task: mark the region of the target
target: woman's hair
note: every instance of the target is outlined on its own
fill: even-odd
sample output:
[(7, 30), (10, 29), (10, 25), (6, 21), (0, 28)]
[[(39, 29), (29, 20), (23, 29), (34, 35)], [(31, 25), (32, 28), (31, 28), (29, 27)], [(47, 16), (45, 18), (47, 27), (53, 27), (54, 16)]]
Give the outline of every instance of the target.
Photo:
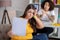
[[(36, 9), (33, 4), (29, 4), (26, 8), (22, 17), (25, 18), (27, 14), (27, 12), (30, 8), (31, 9), (35, 10)], [(33, 29), (34, 29), (35, 32), (36, 30), (35, 31), (36, 23), (36, 22), (34, 18), (32, 16), (32, 18), (28, 20), (30, 21), (28, 21)]]
[(48, 2), (50, 6), (49, 11), (52, 11), (54, 8), (54, 3), (50, 0), (46, 0), (42, 2), (41, 7), (43, 10), (44, 8), (44, 6), (46, 2)]

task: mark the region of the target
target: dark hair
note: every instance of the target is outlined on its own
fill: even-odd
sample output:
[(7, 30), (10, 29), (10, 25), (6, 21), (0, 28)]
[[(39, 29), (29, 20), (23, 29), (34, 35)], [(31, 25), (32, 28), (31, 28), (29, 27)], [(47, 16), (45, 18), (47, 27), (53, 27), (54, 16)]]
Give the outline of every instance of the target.
[[(35, 10), (36, 9), (33, 4), (29, 4), (26, 8), (22, 17), (25, 18), (26, 15), (28, 10), (31, 9)], [(36, 23), (35, 19), (32, 17), (33, 18), (29, 19), (29, 22), (31, 26), (34, 30), (35, 32)]]
[(53, 10), (55, 5), (54, 4), (51, 0), (46, 0), (42, 2), (41, 7), (43, 10), (44, 8), (44, 6), (46, 2), (48, 2), (50, 6), (49, 11), (52, 11)]

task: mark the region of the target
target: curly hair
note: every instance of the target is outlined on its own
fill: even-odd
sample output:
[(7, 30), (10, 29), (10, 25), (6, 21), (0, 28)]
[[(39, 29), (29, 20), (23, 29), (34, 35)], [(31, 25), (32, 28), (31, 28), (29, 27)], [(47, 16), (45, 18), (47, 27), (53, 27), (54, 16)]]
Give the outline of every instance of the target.
[(50, 6), (49, 11), (50, 11), (54, 10), (54, 6), (55, 6), (53, 2), (50, 0), (46, 0), (41, 3), (41, 8), (44, 9), (44, 6), (46, 2), (48, 2)]

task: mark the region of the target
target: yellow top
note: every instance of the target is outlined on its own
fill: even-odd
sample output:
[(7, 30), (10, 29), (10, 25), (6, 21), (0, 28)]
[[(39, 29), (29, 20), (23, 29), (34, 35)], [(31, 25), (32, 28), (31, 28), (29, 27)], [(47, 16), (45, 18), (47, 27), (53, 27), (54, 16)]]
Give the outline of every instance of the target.
[(26, 36), (17, 36), (15, 35), (11, 37), (11, 40), (25, 40), (32, 39), (33, 35), (32, 37), (33, 29), (32, 30), (31, 25), (28, 23), (26, 27)]

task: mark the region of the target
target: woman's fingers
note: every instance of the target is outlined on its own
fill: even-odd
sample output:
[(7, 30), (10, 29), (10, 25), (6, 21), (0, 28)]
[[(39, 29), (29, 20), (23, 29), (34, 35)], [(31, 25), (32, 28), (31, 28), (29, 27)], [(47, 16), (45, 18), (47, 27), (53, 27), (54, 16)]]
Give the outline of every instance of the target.
[(34, 12), (35, 17), (36, 16), (38, 12), (37, 11), (36, 9)]

